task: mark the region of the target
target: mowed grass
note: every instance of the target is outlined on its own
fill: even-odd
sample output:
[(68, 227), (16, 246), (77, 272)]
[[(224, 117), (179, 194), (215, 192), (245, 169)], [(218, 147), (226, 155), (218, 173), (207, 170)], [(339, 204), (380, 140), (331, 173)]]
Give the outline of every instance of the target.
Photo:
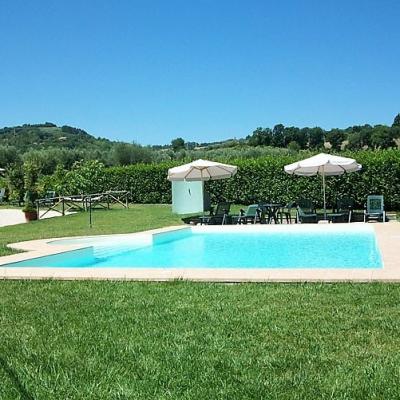
[(156, 283), (77, 281), (1, 281), (0, 286), (0, 399), (284, 399), (400, 399), (400, 286), (387, 284), (245, 284), (231, 285), (182, 282)]
[(37, 239), (57, 237), (107, 234), (136, 232), (151, 229), (172, 225), (177, 225), (182, 224), (181, 217), (174, 214), (172, 214), (170, 205), (144, 205), (130, 205), (129, 209), (119, 208), (115, 208), (108, 210), (95, 210), (93, 213), (93, 221), (92, 228), (89, 227), (89, 213), (85, 212), (81, 212), (63, 217), (59, 217), (30, 222), (29, 224), (22, 224), (0, 228), (0, 256), (11, 254), (13, 251), (5, 246), (9, 243)]
[[(0, 399), (309, 399), (400, 399), (400, 286), (388, 284), (247, 284), (232, 285), (180, 282), (159, 283), (74, 281), (0, 281)], [(180, 217), (173, 215), (169, 206), (135, 205), (126, 210), (94, 211), (93, 228), (89, 228), (87, 212), (0, 229), (0, 254), (10, 254), (7, 243), (40, 238), (132, 232), (182, 223)]]

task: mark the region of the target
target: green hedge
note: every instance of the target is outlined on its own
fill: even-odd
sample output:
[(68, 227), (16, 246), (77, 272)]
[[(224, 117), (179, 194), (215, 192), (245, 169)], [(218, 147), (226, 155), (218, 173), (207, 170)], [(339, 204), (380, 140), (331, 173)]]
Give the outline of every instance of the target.
[[(300, 177), (287, 175), (283, 170), (284, 165), (309, 156), (310, 154), (299, 153), (291, 156), (270, 156), (260, 159), (250, 159), (234, 160), (230, 162), (238, 166), (238, 172), (234, 178), (218, 181), (207, 182), (206, 186), (211, 196), (213, 202), (226, 200), (241, 204), (248, 204), (260, 201), (276, 201), (284, 203), (302, 197), (312, 198), (318, 207), (322, 207), (321, 177)], [(327, 177), (327, 198), (328, 204), (333, 204), (338, 197), (347, 196), (354, 198), (358, 206), (362, 208), (368, 194), (384, 194), (386, 209), (391, 210), (400, 210), (400, 150), (386, 150), (384, 151), (371, 151), (347, 152), (342, 155), (354, 158), (363, 165), (362, 171), (341, 176), (341, 177)], [(171, 184), (166, 178), (168, 168), (178, 164), (167, 163), (162, 164), (136, 165), (121, 167), (104, 168), (102, 174), (90, 175), (90, 188), (96, 187), (98, 192), (111, 189), (116, 190), (132, 190), (132, 201), (138, 203), (171, 203)], [(76, 175), (80, 173), (78, 169), (69, 173), (68, 181)], [(56, 187), (55, 179), (50, 179), (47, 183)], [(74, 182), (86, 182), (80, 175)], [(79, 191), (88, 192), (88, 188), (82, 186)], [(93, 176), (102, 176), (94, 181)], [(66, 192), (69, 187), (63, 187)]]
[[(311, 198), (318, 207), (322, 207), (322, 177), (306, 177), (290, 176), (283, 171), (283, 166), (303, 158), (302, 154), (294, 156), (269, 157), (262, 160), (246, 160), (237, 162), (238, 167), (238, 174), (232, 179), (220, 182), (211, 182), (209, 188), (214, 198), (218, 200), (223, 198), (237, 202), (247, 204), (263, 200), (268, 200), (286, 203), (302, 197)], [(362, 208), (369, 194), (383, 194), (385, 198), (385, 205), (388, 210), (400, 210), (400, 150), (347, 153), (344, 155), (354, 158), (363, 165), (363, 169), (359, 172), (326, 178), (326, 189), (327, 203), (331, 205), (335, 203), (337, 198), (344, 196), (351, 196), (356, 202), (357, 206)]]

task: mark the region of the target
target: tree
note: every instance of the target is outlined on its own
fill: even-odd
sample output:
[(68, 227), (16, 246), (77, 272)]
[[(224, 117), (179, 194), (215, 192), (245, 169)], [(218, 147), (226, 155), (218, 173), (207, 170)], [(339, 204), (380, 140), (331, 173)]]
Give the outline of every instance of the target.
[(286, 148), (290, 142), (296, 142), (298, 146), (300, 146), (301, 149), (305, 149), (307, 145), (307, 140), (306, 131), (302, 129), (300, 129), (296, 127), (286, 127), (283, 132), (284, 138), (284, 143)]
[(362, 137), (360, 132), (353, 132), (348, 135), (348, 143), (346, 147), (352, 150), (361, 149), (363, 145), (362, 141)]
[(24, 172), (23, 168), (21, 164), (16, 164), (9, 167), (6, 172), (6, 178), (8, 185), (10, 193), (9, 199), (16, 200), (20, 205), (23, 201), (24, 195)]
[(186, 147), (188, 150), (192, 150), (199, 145), (198, 144), (197, 142), (186, 142)]
[(88, 133), (82, 129), (73, 127), (66, 125), (65, 125), (61, 127), (61, 131), (65, 133), (68, 133), (78, 135), (88, 135)]
[(110, 188), (106, 186), (107, 184), (105, 176), (104, 165), (96, 160), (91, 160), (93, 161), (79, 162), (75, 163), (71, 171), (67, 172), (65, 179), (66, 186), (62, 190), (63, 193), (74, 194), (81, 194), (100, 193), (105, 190), (109, 190)]
[(268, 128), (263, 129), (262, 127), (258, 127), (253, 133), (252, 135), (247, 136), (248, 144), (251, 146), (267, 146), (271, 145), (272, 137), (272, 133), (270, 129)]
[(318, 127), (315, 127), (308, 130), (308, 144), (309, 148), (314, 149), (316, 149), (322, 147), (324, 143), (324, 132), (322, 128)]
[(301, 150), (301, 146), (295, 141), (291, 141), (288, 145), (287, 147), (290, 152), (294, 152), (294, 153), (299, 151)]
[(372, 145), (371, 141), (371, 137), (373, 130), (373, 129), (370, 125), (366, 124), (361, 129), (359, 133), (360, 133), (361, 143), (361, 148), (366, 147), (364, 146), (371, 147)]
[(333, 150), (340, 150), (342, 144), (345, 139), (345, 136), (343, 131), (339, 129), (333, 129), (327, 133), (326, 136), (326, 141), (329, 142)]
[(379, 125), (374, 127), (374, 131), (371, 136), (371, 141), (372, 145), (376, 148), (385, 149), (392, 147), (396, 147), (396, 143), (395, 143), (392, 130), (386, 126)]
[(280, 124), (276, 124), (278, 125), (275, 125), (272, 131), (272, 146), (277, 147), (283, 147), (285, 146), (284, 139), (284, 129), (285, 129), (284, 125)]
[(394, 119), (392, 126), (393, 127), (400, 127), (400, 112), (399, 115), (398, 113)]
[(391, 129), (392, 137), (395, 139), (399, 139), (400, 137), (400, 126), (392, 126)]
[(6, 168), (11, 165), (16, 163), (19, 164), (21, 163), (21, 159), (17, 151), (16, 147), (12, 146), (0, 146), (0, 167), (2, 168)]
[(139, 163), (147, 163), (152, 161), (152, 153), (150, 149), (139, 145), (133, 144), (123, 143), (119, 143), (114, 147), (113, 154), (113, 160), (115, 164), (121, 166)]
[(181, 149), (184, 149), (185, 145), (185, 143), (184, 139), (179, 137), (179, 138), (174, 139), (171, 141), (171, 145), (174, 151), (177, 151)]

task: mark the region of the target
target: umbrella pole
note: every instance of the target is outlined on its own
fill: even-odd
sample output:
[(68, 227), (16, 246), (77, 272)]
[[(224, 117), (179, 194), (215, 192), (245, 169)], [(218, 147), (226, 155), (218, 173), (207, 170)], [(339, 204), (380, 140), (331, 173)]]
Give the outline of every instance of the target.
[(203, 197), (202, 216), (204, 220), (205, 215), (205, 211), (204, 207), (205, 203), (205, 188), (204, 181), (202, 181), (202, 191)]
[(324, 211), (324, 220), (326, 220), (326, 197), (325, 182), (325, 178), (324, 167), (322, 173), (323, 189), (323, 195)]

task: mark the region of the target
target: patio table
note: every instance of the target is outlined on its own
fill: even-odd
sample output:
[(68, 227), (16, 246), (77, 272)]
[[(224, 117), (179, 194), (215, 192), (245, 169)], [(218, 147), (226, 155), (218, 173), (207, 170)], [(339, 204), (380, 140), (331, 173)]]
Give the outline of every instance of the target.
[(260, 203), (260, 208), (264, 210), (266, 216), (267, 222), (267, 223), (271, 223), (273, 219), (275, 224), (279, 224), (278, 211), (284, 206), (280, 203)]
[(339, 222), (344, 222), (343, 219), (345, 215), (344, 213), (327, 213), (326, 216), (328, 221), (332, 223)]

